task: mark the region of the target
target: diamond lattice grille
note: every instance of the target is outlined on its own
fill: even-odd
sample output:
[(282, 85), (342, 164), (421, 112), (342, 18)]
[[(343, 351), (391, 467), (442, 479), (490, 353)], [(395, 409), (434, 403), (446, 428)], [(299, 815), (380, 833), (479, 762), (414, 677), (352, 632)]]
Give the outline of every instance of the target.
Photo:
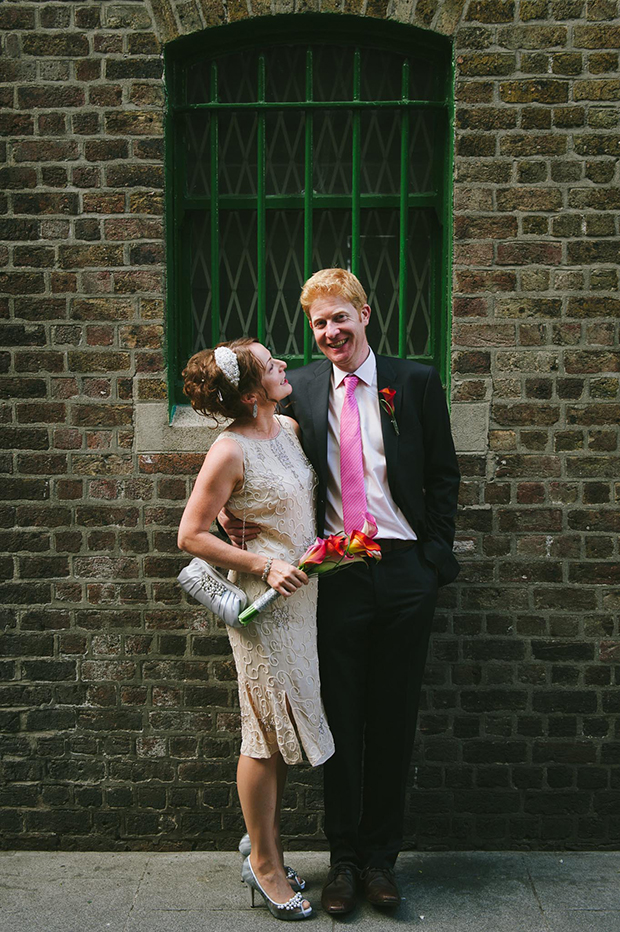
[(367, 193), (397, 194), (400, 189), (400, 177), (401, 119), (397, 112), (389, 110), (377, 110), (361, 113), (361, 192)]
[(254, 52), (245, 52), (224, 56), (217, 59), (218, 79), (218, 98), (220, 102), (226, 103), (252, 102), (258, 100), (258, 54)]
[(210, 212), (198, 212), (193, 215), (192, 220), (190, 240), (191, 244), (191, 263), (190, 270), (191, 292), (191, 309), (194, 338), (193, 343), (192, 354), (211, 344), (211, 320), (212, 298), (211, 261), (211, 217)]
[(372, 346), (380, 353), (388, 355), (398, 355), (398, 342), (399, 324), (398, 309), (399, 287), (399, 214), (397, 210), (369, 210), (362, 214), (362, 228), (360, 236), (360, 278), (364, 282), (372, 312), (368, 328), (368, 339)]
[(265, 56), (266, 84), (266, 99), (270, 101), (298, 101), (305, 100), (306, 64), (306, 47), (294, 46), (289, 46), (268, 51)]
[(345, 210), (327, 210), (325, 211), (316, 211), (314, 215), (313, 254), (313, 269), (336, 267), (351, 270), (351, 211)]
[(250, 111), (242, 111), (238, 113), (223, 112), (219, 117), (219, 181), (221, 194), (246, 194), (255, 195), (257, 190), (257, 140), (258, 114)]
[[(442, 281), (442, 225), (436, 221), (443, 195), (442, 164), (446, 119), (440, 110), (423, 108), (407, 100), (437, 100), (443, 83), (432, 60), (406, 53), (347, 44), (284, 45), (215, 56), (187, 66), (183, 86), (186, 106), (178, 121), (184, 146), (176, 160), (183, 173), (183, 248), (189, 251), (191, 344), (195, 350), (211, 344), (217, 332), (221, 340), (259, 332), (272, 351), (299, 363), (307, 352), (304, 316), (297, 298), (305, 277), (315, 269), (337, 266), (355, 270), (367, 290), (372, 311), (368, 334), (375, 351), (389, 355), (425, 356), (433, 351), (437, 293)], [(403, 176), (403, 133), (408, 134), (406, 168)], [(312, 178), (312, 191), (305, 190), (307, 177)], [(309, 87), (311, 106), (304, 106)]]
[(266, 341), (277, 355), (303, 355), (304, 315), (298, 300), (304, 279), (303, 270), (303, 228), (304, 216), (302, 211), (271, 211), (268, 216), (267, 237), (267, 292)]
[(266, 145), (266, 182), (267, 194), (289, 194), (302, 193), (304, 189), (304, 160), (305, 114), (297, 112), (267, 112), (265, 119)]
[(415, 113), (410, 118), (410, 140), (409, 151), (410, 183), (412, 191), (419, 192), (430, 190), (432, 186), (434, 142), (436, 118), (433, 114), (425, 113)]
[(314, 156), (314, 188), (317, 193), (328, 194), (350, 194), (352, 189), (352, 131), (353, 119), (351, 111), (337, 111), (318, 112), (314, 118), (315, 151)]
[(383, 52), (373, 49), (362, 49), (360, 74), (361, 98), (365, 100), (396, 100), (402, 97), (402, 66), (405, 59), (401, 56)]
[(187, 79), (187, 92), (188, 104), (203, 103), (211, 99), (210, 90), (210, 62), (201, 62), (189, 68)]
[(407, 328), (407, 355), (423, 355), (428, 352), (431, 333), (432, 268), (432, 253), (433, 234), (437, 235), (436, 224), (433, 220), (433, 212), (428, 210), (410, 211), (407, 252), (409, 273)]
[(313, 60), (314, 99), (320, 101), (351, 100), (353, 95), (354, 57), (354, 49), (325, 45), (314, 49)]
[(257, 331), (257, 293), (256, 246), (257, 234), (255, 213), (250, 211), (222, 211), (220, 218), (221, 249), (220, 254), (220, 332), (222, 340), (228, 340), (247, 335), (254, 335)]
[(186, 115), (187, 186), (187, 191), (190, 196), (210, 196), (210, 189), (211, 148), (210, 131), (211, 119), (209, 114), (199, 112)]

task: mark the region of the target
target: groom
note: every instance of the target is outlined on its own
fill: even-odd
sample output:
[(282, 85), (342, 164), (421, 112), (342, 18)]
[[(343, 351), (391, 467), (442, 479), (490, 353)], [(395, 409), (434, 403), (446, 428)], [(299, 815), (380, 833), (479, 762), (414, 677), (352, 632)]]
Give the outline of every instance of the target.
[[(406, 784), (415, 731), (418, 703), (438, 587), (452, 581), (460, 570), (452, 552), (459, 474), (440, 377), (433, 368), (403, 359), (374, 356), (365, 334), (371, 311), (359, 279), (343, 269), (325, 269), (314, 274), (304, 285), (300, 300), (325, 359), (287, 373), (293, 388), (288, 411), (300, 424), (303, 446), (318, 475), (317, 533), (321, 536), (351, 531), (346, 519), (361, 527), (361, 515), (375, 519), (382, 561), (354, 565), (319, 582), (318, 641), (323, 702), (336, 745), (335, 755), (324, 765), (325, 831), (331, 849), (331, 866), (322, 895), (323, 909), (334, 915), (347, 913), (355, 906), (360, 876), (367, 899), (378, 906), (395, 906), (401, 901), (393, 870), (402, 842)], [(360, 493), (350, 475), (361, 435), (363, 482)]]
[(365, 520), (375, 521), (383, 559), (347, 567), (346, 571), (319, 579), (318, 642), (323, 701), (337, 751), (324, 767), (325, 831), (330, 845), (331, 865), (322, 894), (322, 907), (332, 915), (344, 915), (354, 908), (361, 883), (367, 900), (378, 906), (395, 906), (401, 901), (393, 870), (402, 843), (406, 784), (414, 738), (419, 697), (438, 586), (451, 582), (460, 570), (452, 552), (459, 474), (440, 377), (433, 368), (398, 358), (375, 356), (367, 342), (366, 329), (371, 313), (364, 290), (355, 275), (341, 269), (323, 269), (312, 276), (302, 288), (301, 303), (324, 359), (287, 373), (293, 388), (287, 412), (299, 422), (304, 450), (318, 474), (317, 531), (320, 537), (361, 528)]

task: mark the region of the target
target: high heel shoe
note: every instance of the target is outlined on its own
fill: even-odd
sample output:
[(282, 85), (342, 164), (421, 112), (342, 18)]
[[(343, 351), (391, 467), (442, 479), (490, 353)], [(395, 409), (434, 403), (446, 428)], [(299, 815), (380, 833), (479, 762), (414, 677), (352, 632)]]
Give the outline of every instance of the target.
[[(284, 869), (289, 883), (294, 892), (300, 892), (306, 889), (306, 881), (300, 877), (294, 868), (284, 865)], [(246, 832), (239, 842), (238, 849), (244, 858), (249, 856), (251, 852), (251, 843), (249, 834)]]
[(287, 921), (294, 921), (309, 918), (312, 914), (312, 906), (304, 907), (302, 894), (298, 891), (285, 903), (277, 903), (271, 899), (261, 886), (254, 873), (248, 855), (245, 859), (242, 866), (242, 880), (250, 887), (252, 908), (255, 904), (254, 899), (255, 890), (261, 895), (269, 911), (275, 918)]

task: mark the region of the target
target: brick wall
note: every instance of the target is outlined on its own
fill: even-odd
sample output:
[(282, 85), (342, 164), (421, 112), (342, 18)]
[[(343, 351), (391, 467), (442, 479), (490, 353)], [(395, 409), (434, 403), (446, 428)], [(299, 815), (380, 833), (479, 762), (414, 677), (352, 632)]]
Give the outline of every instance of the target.
[[(233, 848), (242, 827), (234, 786), (238, 720), (234, 669), (223, 627), (182, 601), (173, 578), (185, 559), (175, 550), (178, 520), (202, 456), (165, 448), (143, 453), (133, 442), (137, 413), (165, 400), (163, 268), (162, 44), (177, 36), (248, 15), (245, 5), (206, 0), (135, 2), (17, 2), (1, 4), (0, 123), (3, 133), (0, 197), (1, 435), (0, 518), (3, 634), (0, 639), (1, 821), (4, 847), (157, 848)], [(416, 0), (396, 3), (324, 4), (321, 9), (396, 19), (454, 36), (457, 63), (452, 397), (461, 426), (463, 484), (458, 546), (464, 568), (458, 583), (444, 590), (431, 653), (409, 803), (409, 838), (423, 847), (615, 847), (620, 840), (619, 515), (618, 277), (620, 25), (616, 0)], [(284, 829), (297, 847), (321, 847), (321, 774), (303, 766), (291, 772)], [(467, 444), (468, 413), (489, 418), (482, 444)], [(253, 4), (253, 16), (270, 12), (267, 5)]]

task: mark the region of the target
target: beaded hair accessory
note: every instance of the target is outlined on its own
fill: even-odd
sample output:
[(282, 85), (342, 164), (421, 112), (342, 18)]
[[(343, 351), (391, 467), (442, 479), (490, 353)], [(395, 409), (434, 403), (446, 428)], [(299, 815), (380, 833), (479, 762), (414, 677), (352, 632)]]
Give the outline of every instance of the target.
[(229, 347), (219, 346), (214, 351), (214, 357), (217, 365), (223, 373), (228, 381), (237, 389), (240, 379), (240, 373), (238, 361), (236, 354)]

